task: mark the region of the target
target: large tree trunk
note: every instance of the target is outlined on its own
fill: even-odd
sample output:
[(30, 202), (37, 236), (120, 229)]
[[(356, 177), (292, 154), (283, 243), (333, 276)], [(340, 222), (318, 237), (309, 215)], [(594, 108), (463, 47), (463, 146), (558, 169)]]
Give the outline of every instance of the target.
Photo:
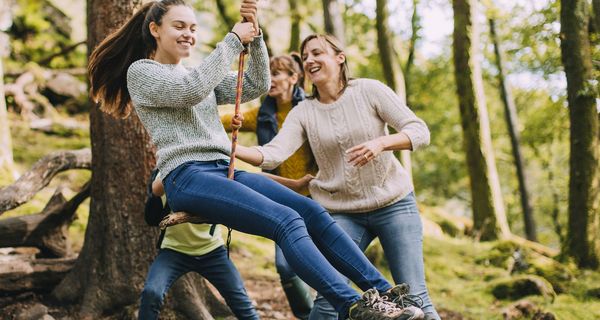
[(453, 48), (456, 80), (459, 103), (468, 171), (470, 177), (474, 226), (475, 232), (483, 240), (489, 240), (509, 236), (510, 232), (506, 218), (494, 156), (491, 139), (489, 122), (483, 89), (483, 81), (479, 64), (477, 60), (478, 35), (473, 20), (475, 9), (475, 2), (471, 0), (453, 0), (454, 18)]
[[(83, 248), (73, 269), (53, 292), (53, 296), (59, 301), (80, 304), (80, 319), (98, 319), (102, 314), (117, 312), (121, 307), (137, 303), (149, 265), (155, 254), (155, 242), (159, 231), (144, 224), (143, 213), (146, 180), (155, 162), (153, 148), (144, 128), (135, 114), (126, 119), (117, 120), (101, 112), (95, 105), (90, 112), (92, 148), (92, 176), (90, 214)], [(101, 40), (123, 23), (141, 3), (131, 0), (88, 0), (88, 53), (92, 50)], [(204, 300), (218, 305), (208, 290), (196, 282), (190, 282), (190, 276), (179, 279), (177, 286), (185, 285), (205, 299), (199, 302), (190, 294), (174, 294), (174, 300), (181, 304), (195, 304), (197, 310), (205, 310)], [(213, 319), (208, 311), (188, 315), (190, 319)]]
[(489, 19), (490, 32), (494, 48), (495, 57), (498, 70), (498, 78), (501, 97), (504, 107), (505, 113), (505, 117), (512, 147), (512, 151), (515, 163), (519, 187), (520, 197), (523, 214), (526, 239), (533, 241), (537, 241), (535, 218), (534, 218), (529, 196), (527, 175), (525, 168), (524, 160), (521, 154), (520, 139), (520, 135), (518, 131), (518, 117), (513, 97), (509, 87), (506, 82), (504, 66), (503, 55), (500, 48), (498, 37), (496, 31), (494, 19)]
[[(155, 161), (148, 137), (138, 118), (135, 114), (125, 120), (117, 120), (101, 112), (98, 106), (93, 106), (90, 113), (92, 152), (92, 175), (90, 213), (83, 248), (74, 267), (52, 294), (61, 302), (78, 302), (81, 307), (81, 318), (94, 319), (107, 312), (113, 312), (120, 307), (136, 303), (145, 278), (147, 267), (155, 253), (154, 240), (158, 232), (145, 225), (143, 218), (144, 189), (145, 181)], [(88, 53), (92, 50), (101, 40), (124, 23), (141, 3), (130, 0), (89, 0), (87, 4), (88, 12)]]
[[(398, 95), (404, 104), (406, 101), (407, 93), (405, 89), (405, 83), (403, 73), (399, 64), (393, 62), (397, 59), (394, 59), (395, 52), (392, 43), (392, 37), (389, 30), (388, 23), (388, 17), (387, 0), (376, 0), (376, 19), (377, 41), (383, 71), (386, 84), (392, 88)], [(412, 164), (409, 150), (402, 150), (400, 153), (400, 158), (403, 165), (407, 171), (412, 182)]]
[(599, 124), (595, 98), (598, 90), (595, 86), (592, 74), (592, 62), (588, 31), (589, 15), (587, 0), (562, 0), (561, 5), (561, 41), (562, 59), (567, 79), (567, 89), (570, 120), (570, 170), (569, 193), (569, 217), (567, 243), (563, 249), (569, 256), (574, 257), (579, 267), (598, 268), (600, 261), (600, 214), (599, 209), (600, 195), (598, 191), (599, 175), (598, 163), (599, 159)]
[(345, 43), (345, 39), (344, 24), (340, 7), (341, 3), (336, 0), (322, 0), (323, 11), (324, 15), (324, 26), (325, 32), (334, 36), (343, 44)]

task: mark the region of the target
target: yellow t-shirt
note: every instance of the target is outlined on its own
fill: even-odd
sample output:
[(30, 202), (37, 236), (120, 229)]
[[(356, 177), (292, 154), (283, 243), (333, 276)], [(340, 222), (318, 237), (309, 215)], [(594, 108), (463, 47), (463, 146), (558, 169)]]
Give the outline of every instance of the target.
[(192, 256), (199, 256), (211, 252), (224, 244), (221, 234), (220, 226), (218, 224), (212, 237), (209, 232), (212, 225), (208, 224), (199, 224), (184, 223), (172, 226), (171, 226), (166, 229), (164, 238), (161, 244), (161, 249), (169, 249)]

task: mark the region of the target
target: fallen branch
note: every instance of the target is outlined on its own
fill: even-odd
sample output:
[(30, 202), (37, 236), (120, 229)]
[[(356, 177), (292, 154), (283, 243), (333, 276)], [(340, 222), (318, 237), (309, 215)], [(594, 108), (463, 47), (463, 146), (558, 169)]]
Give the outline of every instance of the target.
[(71, 169), (91, 169), (91, 152), (89, 148), (79, 150), (56, 152), (48, 155), (35, 163), (31, 170), (22, 175), (16, 182), (0, 190), (0, 215), (7, 211), (17, 207), (31, 199), (35, 194), (48, 185), (55, 175), (63, 171)]
[(90, 194), (90, 184), (89, 182), (84, 185), (81, 191), (70, 200), (66, 201), (63, 195), (62, 190), (58, 189), (40, 214), (31, 215), (16, 217), (0, 220), (0, 247), (36, 247), (40, 249), (40, 256), (47, 257), (64, 257), (70, 254), (70, 245), (67, 237), (69, 224), (74, 220), (76, 210), (79, 206)]
[(13, 294), (26, 291), (49, 292), (57, 285), (72, 268), (77, 258), (45, 259), (36, 259), (32, 260), (21, 257), (16, 259), (11, 259), (4, 261), (0, 264), (0, 294)]

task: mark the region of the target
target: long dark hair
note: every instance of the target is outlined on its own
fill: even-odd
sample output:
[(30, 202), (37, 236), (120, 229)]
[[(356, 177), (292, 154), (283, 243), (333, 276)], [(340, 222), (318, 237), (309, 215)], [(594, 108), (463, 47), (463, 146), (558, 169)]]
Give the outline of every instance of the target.
[[(316, 39), (320, 41), (324, 45), (328, 46), (333, 49), (336, 54), (344, 53), (343, 47), (338, 39), (331, 35), (327, 34), (312, 34), (305, 38), (302, 42), (300, 48), (300, 54), (303, 54), (306, 46), (309, 41)], [(342, 85), (342, 88), (339, 93), (340, 95), (344, 92), (348, 85), (350, 79), (349, 74), (349, 70), (347, 60), (346, 58), (340, 66), (340, 81)], [(307, 98), (312, 99), (316, 98), (319, 99), (319, 93), (317, 88), (313, 83), (312, 88), (312, 95)]]
[(126, 118), (131, 112), (131, 99), (127, 88), (126, 77), (127, 70), (132, 63), (140, 59), (149, 58), (153, 55), (157, 47), (156, 41), (150, 32), (149, 26), (151, 22), (161, 25), (163, 17), (171, 6), (188, 5), (182, 0), (163, 0), (161, 1), (152, 1), (145, 4), (119, 29), (111, 34), (100, 43), (91, 54), (88, 65), (88, 74), (90, 82), (90, 96), (96, 103), (100, 103), (100, 110), (118, 118)]
[(288, 55), (283, 55), (272, 57), (270, 60), (270, 70), (278, 70), (282, 71), (287, 72), (290, 76), (295, 74), (298, 76), (298, 80), (295, 86), (299, 86), (300, 88), (304, 88), (304, 74), (300, 55), (296, 52), (293, 52)]

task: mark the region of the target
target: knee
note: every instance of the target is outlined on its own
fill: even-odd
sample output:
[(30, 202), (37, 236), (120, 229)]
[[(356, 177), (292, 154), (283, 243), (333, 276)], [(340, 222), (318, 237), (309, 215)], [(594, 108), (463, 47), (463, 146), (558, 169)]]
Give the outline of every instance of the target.
[(160, 307), (162, 304), (164, 298), (164, 294), (160, 289), (150, 286), (145, 286), (141, 294), (141, 304), (144, 305), (148, 305), (154, 307)]

